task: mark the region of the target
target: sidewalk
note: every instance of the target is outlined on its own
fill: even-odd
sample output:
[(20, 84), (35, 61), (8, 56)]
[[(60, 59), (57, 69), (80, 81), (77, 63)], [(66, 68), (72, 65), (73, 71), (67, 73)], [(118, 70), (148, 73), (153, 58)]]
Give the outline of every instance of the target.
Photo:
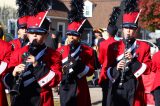
[(100, 87), (92, 87), (94, 88), (89, 88), (90, 92), (91, 100), (92, 106), (102, 106), (102, 92)]

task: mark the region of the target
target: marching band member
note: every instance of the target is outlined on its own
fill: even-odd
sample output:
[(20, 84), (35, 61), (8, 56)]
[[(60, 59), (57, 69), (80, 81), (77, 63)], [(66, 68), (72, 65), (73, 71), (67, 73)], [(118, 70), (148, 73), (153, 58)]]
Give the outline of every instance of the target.
[(11, 43), (14, 51), (15, 50), (16, 50), (23, 47), (24, 46), (28, 43), (27, 34), (26, 36), (27, 24), (27, 17), (29, 16), (22, 16), (24, 17), (20, 17), (17, 22), (18, 30), (18, 38), (10, 41), (9, 43)]
[(144, 92), (144, 85), (142, 81), (142, 74), (149, 74), (151, 69), (150, 46), (144, 42), (137, 40), (136, 39), (136, 30), (138, 26), (137, 24), (137, 20), (139, 16), (139, 12), (136, 9), (135, 5), (136, 1), (126, 1), (126, 5), (125, 12), (123, 15), (123, 22), (122, 26), (123, 36), (122, 34), (123, 40), (118, 41), (113, 43), (108, 46), (106, 60), (105, 58), (106, 64), (103, 65), (107, 66), (104, 69), (104, 73), (107, 79), (108, 83), (107, 96), (106, 103), (107, 101), (107, 106), (117, 106), (121, 105), (130, 106), (142, 106), (146, 105), (145, 97)]
[(119, 7), (115, 7), (114, 9), (113, 7), (113, 11), (109, 19), (109, 23), (107, 27), (107, 32), (109, 36), (109, 38), (108, 39), (101, 42), (99, 48), (99, 53), (98, 57), (99, 61), (102, 66), (100, 73), (99, 81), (98, 82), (99, 84), (102, 88), (103, 97), (102, 102), (102, 106), (106, 106), (107, 90), (107, 77), (105, 71), (106, 66), (107, 68), (107, 60), (106, 62), (107, 56), (108, 46), (113, 43), (118, 41), (116, 40), (115, 40), (114, 36), (115, 36), (118, 30), (117, 26), (115, 25), (116, 23), (121, 10), (120, 9)]
[(156, 53), (155, 53), (152, 58), (153, 66), (153, 70), (155, 73), (155, 77), (152, 79), (154, 80), (153, 83), (152, 90), (154, 97), (155, 102), (155, 106), (160, 106), (160, 97), (159, 99), (160, 91), (160, 81), (159, 77), (160, 73), (160, 63), (159, 59), (160, 55), (160, 51)]
[(7, 99), (6, 98), (5, 89), (4, 85), (2, 81), (2, 77), (5, 75), (7, 67), (8, 67), (10, 55), (12, 51), (12, 46), (8, 43), (2, 40), (0, 40), (0, 46), (1, 44), (0, 49), (1, 49), (0, 54), (0, 106), (8, 106)]
[[(11, 84), (11, 89), (10, 87), (11, 93), (15, 85), (12, 85), (13, 84), (15, 84), (15, 82), (20, 77), (21, 73), (23, 73), (22, 78), (23, 79), (20, 84), (20, 88), (18, 89), (20, 93), (20, 95), (13, 95), (12, 104), (14, 106), (18, 106), (22, 105), (27, 106), (53, 106), (53, 99), (52, 90), (51, 88), (55, 86), (60, 82), (61, 78), (61, 57), (59, 53), (47, 47), (44, 43), (48, 35), (49, 21), (45, 18), (46, 12), (41, 12), (34, 16), (29, 17), (28, 22), (27, 36), (29, 40), (30, 43), (34, 43), (32, 42), (35, 41), (35, 43), (33, 47), (27, 45), (13, 52), (10, 58), (9, 68), (11, 71), (11, 73), (7, 74), (5, 78), (6, 79), (6, 83), (14, 81), (12, 84)], [(24, 53), (29, 52), (29, 56), (27, 57), (26, 62), (26, 64), (22, 63), (22, 61), (25, 61), (22, 57)], [(44, 20), (41, 26), (37, 26), (36, 23), (41, 23), (41, 21), (39, 21), (39, 17), (43, 17), (42, 20), (44, 19)], [(27, 67), (27, 63), (30, 63), (29, 67), (28, 65)]]
[(87, 46), (83, 44), (81, 44), (80, 39), (82, 33), (82, 29), (83, 25), (86, 20), (87, 19), (84, 19), (82, 10), (83, 6), (83, 0), (72, 0), (71, 6), (71, 10), (69, 18), (70, 23), (69, 23), (67, 31), (68, 40), (70, 43), (70, 44), (63, 46), (57, 50), (61, 53), (62, 57), (63, 75), (62, 80), (60, 84), (60, 102), (61, 106), (91, 106), (91, 102), (90, 98), (88, 85), (87, 83), (86, 76), (91, 76), (94, 72), (94, 57), (93, 53), (94, 53), (92, 48)]
[[(58, 85), (61, 80), (62, 76), (62, 72), (61, 74), (62, 68), (61, 55), (56, 51), (50, 48), (45, 45), (45, 41), (48, 35), (49, 26), (50, 24), (49, 19), (45, 18), (48, 12), (46, 9), (49, 9), (45, 6), (48, 6), (48, 2), (44, 1), (36, 1), (36, 4), (34, 1), (30, 1), (28, 5), (25, 4), (25, 6), (30, 6), (28, 7), (29, 8), (25, 7), (26, 10), (24, 11), (30, 13), (24, 13), (25, 15), (29, 14), (28, 18), (27, 19), (27, 37), (29, 41), (30, 44), (23, 47), (15, 51), (11, 54), (10, 61), (8, 68), (8, 74), (4, 77), (4, 81), (6, 86), (9, 90), (12, 97), (11, 105), (14, 106), (54, 106), (52, 88)], [(18, 2), (27, 2), (28, 4), (28, 1), (21, 1), (21, 0)]]

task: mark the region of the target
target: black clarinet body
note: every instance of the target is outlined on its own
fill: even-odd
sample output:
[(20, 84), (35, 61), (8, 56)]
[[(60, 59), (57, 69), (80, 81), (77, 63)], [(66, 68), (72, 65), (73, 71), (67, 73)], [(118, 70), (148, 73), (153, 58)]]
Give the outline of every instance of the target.
[(25, 62), (28, 57), (30, 54), (29, 52), (25, 52), (22, 57), (24, 58), (24, 59), (23, 63), (27, 66), (25, 66), (25, 70), (22, 71), (18, 76), (18, 78), (17, 78), (15, 83), (10, 91), (10, 94), (13, 95), (20, 95), (20, 89), (23, 78), (23, 73), (24, 75), (25, 71), (28, 67), (30, 63)]
[(64, 85), (63, 89), (68, 90), (69, 90), (69, 87), (70, 83), (75, 79), (72, 79), (70, 75), (69, 70), (74, 63), (75, 60), (74, 59), (71, 55), (72, 51), (74, 50), (74, 46), (73, 42), (69, 42), (71, 43), (69, 45), (70, 49), (68, 57), (68, 62), (64, 65), (63, 66), (62, 71), (65, 77), (64, 80), (64, 84), (62, 80), (62, 82)]
[(125, 64), (122, 70), (121, 71), (120, 81), (118, 87), (118, 88), (122, 88), (122, 86), (124, 82), (125, 72), (129, 70), (129, 68), (127, 62), (128, 60), (125, 56), (125, 54), (127, 51), (130, 38), (129, 34), (126, 39), (125, 37), (124, 39), (125, 47), (123, 60), (125, 61)]
[(29, 57), (31, 53), (32, 55), (32, 51), (33, 53), (36, 49), (36, 45), (35, 47), (36, 43), (36, 40), (32, 40), (34, 41), (29, 45), (29, 49), (28, 52), (26, 52), (22, 55), (23, 61), (22, 63), (25, 64), (25, 69), (19, 74), (17, 79), (16, 79), (15, 83), (10, 91), (10, 94), (13, 95), (20, 95), (20, 89), (22, 84), (23, 76), (25, 72), (31, 64), (32, 63), (26, 62), (26, 61), (28, 57), (28, 55)]
[(70, 49), (68, 57), (68, 60), (67, 65), (66, 63), (63, 67), (63, 73), (66, 74), (68, 73), (67, 70), (68, 72), (71, 65), (71, 62), (74, 62), (74, 60), (72, 56), (71, 55), (73, 49), (74, 51), (74, 46), (73, 42), (69, 42), (71, 43), (69, 45)]

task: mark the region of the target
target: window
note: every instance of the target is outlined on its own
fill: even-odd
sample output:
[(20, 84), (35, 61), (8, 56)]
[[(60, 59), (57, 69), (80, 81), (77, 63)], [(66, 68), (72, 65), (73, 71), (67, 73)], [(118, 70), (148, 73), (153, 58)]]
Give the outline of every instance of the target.
[(65, 23), (61, 22), (58, 22), (58, 23), (57, 27), (59, 28), (57, 28), (63, 38), (65, 35)]
[(92, 33), (93, 29), (89, 28), (84, 28), (83, 34), (82, 34), (81, 38), (81, 42), (90, 46), (91, 46), (93, 42), (92, 41), (92, 36), (93, 38), (92, 34), (93, 35)]
[(15, 37), (13, 38), (15, 38), (19, 37), (17, 35), (17, 20), (15, 19), (9, 19), (8, 22), (8, 33), (13, 34), (11, 35)]
[(93, 3), (88, 0), (84, 2), (84, 16), (87, 17), (92, 17), (92, 7), (93, 9), (92, 5)]

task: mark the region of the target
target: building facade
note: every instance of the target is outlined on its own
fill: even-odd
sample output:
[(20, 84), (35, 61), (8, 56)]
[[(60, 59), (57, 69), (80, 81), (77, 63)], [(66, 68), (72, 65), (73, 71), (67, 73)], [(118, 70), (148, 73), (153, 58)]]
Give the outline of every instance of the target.
[[(113, 7), (117, 6), (121, 6), (120, 5), (121, 0), (84, 0), (84, 4), (86, 5), (88, 4), (90, 5), (83, 8), (85, 8), (84, 15), (88, 13), (87, 22), (84, 29), (85, 31), (85, 32), (82, 37), (82, 40), (87, 43), (91, 44), (92, 42), (92, 33), (93, 29), (100, 28), (106, 28), (108, 24), (108, 21), (109, 17), (112, 12)], [(52, 27), (58, 31), (60, 31), (62, 34), (62, 36), (65, 40), (66, 36), (65, 33), (66, 33), (68, 22), (67, 20), (68, 12), (70, 9), (70, 1), (72, 0), (60, 0), (58, 1), (52, 5), (52, 10), (48, 13), (47, 17), (51, 18), (52, 22), (51, 28)]]

